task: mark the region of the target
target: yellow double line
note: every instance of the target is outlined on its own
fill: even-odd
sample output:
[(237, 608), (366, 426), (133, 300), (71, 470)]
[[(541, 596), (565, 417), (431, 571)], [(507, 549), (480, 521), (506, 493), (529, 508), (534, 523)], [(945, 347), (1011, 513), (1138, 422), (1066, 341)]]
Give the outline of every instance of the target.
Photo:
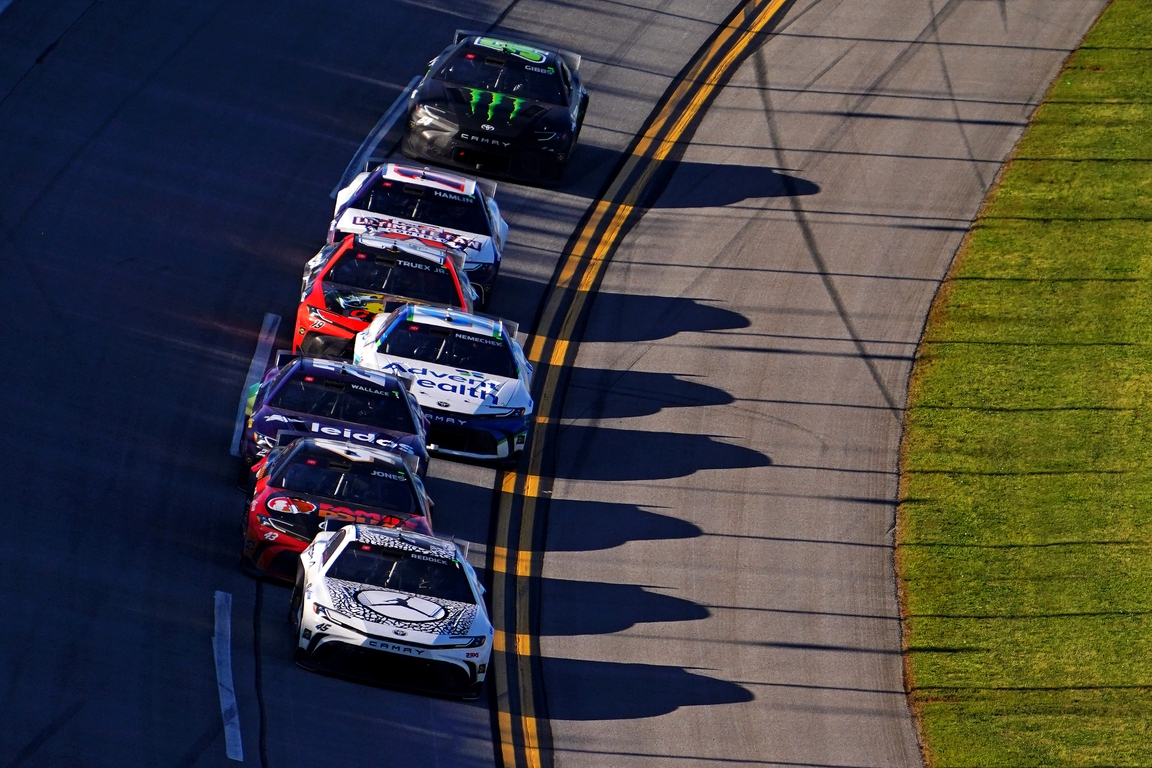
[(755, 40), (776, 20), (790, 0), (744, 0), (696, 55), (688, 69), (666, 94), (608, 185), (586, 215), (561, 259), (561, 267), (527, 351), (536, 368), (538, 388), (536, 425), (527, 450), (526, 471), (509, 471), (501, 474), (495, 545), (489, 562), (493, 571), (492, 613), (495, 635), (491, 674), (496, 693), (496, 734), (503, 768), (543, 768), (551, 762), (550, 735), (542, 702), (536, 701), (540, 693), (538, 637), (533, 632), (534, 591), (538, 592), (543, 551), (541, 522), (551, 493), (552, 478), (543, 470), (546, 451), (551, 445), (560, 415), (561, 377), (575, 360), (577, 343), (575, 335), (589, 296), (593, 294), (622, 236), (643, 212), (636, 207), (655, 174)]

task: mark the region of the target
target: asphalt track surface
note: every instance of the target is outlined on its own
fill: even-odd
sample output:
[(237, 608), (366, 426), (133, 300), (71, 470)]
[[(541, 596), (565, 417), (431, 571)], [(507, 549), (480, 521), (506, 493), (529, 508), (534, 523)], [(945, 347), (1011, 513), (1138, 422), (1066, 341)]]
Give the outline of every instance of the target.
[[(566, 398), (543, 573), (539, 642), (556, 765), (914, 765), (919, 761), (903, 694), (890, 552), (900, 406), (912, 352), (931, 296), (994, 174), (1060, 63), (1102, 6), (1098, 0), (798, 2), (712, 106), (665, 192), (622, 244), (595, 299)], [(469, 704), (363, 686), (305, 673), (290, 663), (285, 589), (257, 586), (235, 569), (241, 502), (228, 449), (238, 393), (264, 312), (293, 313), (302, 263), (319, 247), (332, 208), (328, 193), (363, 138), (403, 87), (460, 27), (488, 27), (506, 5), (408, 2), (329, 5), (86, 0), (48, 4), (16, 0), (0, 14), (0, 283), (9, 318), (0, 421), (10, 442), (0, 465), (6, 535), (0, 544), (9, 627), (0, 641), (0, 766), (228, 766), (212, 652), (214, 591), (232, 593), (232, 659), (246, 764), (276, 766), (356, 762), (421, 766), (491, 765), (497, 760), (488, 701)], [(513, 230), (493, 310), (530, 326), (568, 237), (662, 92), (733, 6), (732, 2), (518, 2), (498, 27), (579, 50), (593, 103), (567, 185), (558, 193), (503, 184), (498, 196)], [(495, 472), (437, 461), (429, 487), (437, 503), (436, 530), (487, 543)]]

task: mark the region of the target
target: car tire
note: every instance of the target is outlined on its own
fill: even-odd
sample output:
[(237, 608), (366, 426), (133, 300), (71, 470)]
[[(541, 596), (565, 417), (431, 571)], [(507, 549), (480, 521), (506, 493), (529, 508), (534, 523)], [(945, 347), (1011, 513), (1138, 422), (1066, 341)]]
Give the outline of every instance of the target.
[(289, 622), (295, 634), (298, 644), (300, 631), (303, 619), (304, 599), (304, 584), (303, 586), (304, 576), (302, 566), (298, 566), (289, 606), (289, 610), (288, 614)]
[(251, 468), (245, 460), (241, 459), (239, 469), (236, 478), (236, 483), (238, 488), (247, 494), (251, 492), (253, 485)]

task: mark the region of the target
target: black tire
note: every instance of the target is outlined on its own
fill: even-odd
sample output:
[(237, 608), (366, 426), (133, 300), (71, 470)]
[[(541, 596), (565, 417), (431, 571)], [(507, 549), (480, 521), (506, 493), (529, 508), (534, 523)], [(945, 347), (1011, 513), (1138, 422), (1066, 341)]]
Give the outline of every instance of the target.
[(247, 494), (251, 493), (254, 483), (251, 468), (245, 460), (241, 458), (240, 464), (236, 478), (236, 483), (238, 488)]
[(303, 620), (304, 598), (304, 575), (302, 566), (298, 565), (297, 572), (290, 602), (288, 618), (296, 637), (298, 643), (300, 628)]

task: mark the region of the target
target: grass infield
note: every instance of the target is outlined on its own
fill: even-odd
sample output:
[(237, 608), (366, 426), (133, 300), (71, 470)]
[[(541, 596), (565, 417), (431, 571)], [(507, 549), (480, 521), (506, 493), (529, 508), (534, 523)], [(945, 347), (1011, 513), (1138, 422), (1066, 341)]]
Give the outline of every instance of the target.
[(897, 553), (911, 694), (930, 766), (1152, 766), (1152, 1), (1115, 0), (1062, 72), (1031, 124), (960, 254), (933, 307), (912, 376), (903, 450)]

